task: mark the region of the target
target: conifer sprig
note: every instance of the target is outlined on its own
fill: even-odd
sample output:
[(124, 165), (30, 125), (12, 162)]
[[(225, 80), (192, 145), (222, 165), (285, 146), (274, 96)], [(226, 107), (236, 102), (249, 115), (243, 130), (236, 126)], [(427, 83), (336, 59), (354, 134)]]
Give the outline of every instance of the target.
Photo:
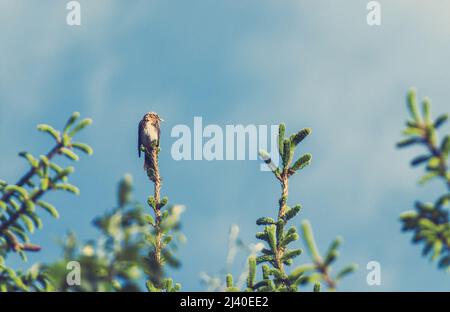
[[(153, 215), (149, 214), (143, 216), (151, 228), (151, 232), (147, 236), (147, 241), (150, 243), (151, 247), (147, 260), (149, 264), (148, 275), (149, 278), (146, 283), (148, 291), (153, 292), (158, 292), (163, 291), (170, 292), (179, 291), (182, 285), (178, 283), (174, 284), (173, 279), (165, 277), (164, 267), (166, 264), (172, 267), (180, 267), (180, 261), (175, 257), (174, 253), (178, 247), (177, 242), (184, 241), (184, 236), (178, 232), (180, 225), (180, 216), (185, 207), (177, 205), (166, 208), (168, 204), (168, 197), (161, 198), (161, 179), (158, 160), (160, 151), (159, 142), (153, 142), (151, 151), (148, 151), (143, 145), (141, 148), (151, 160), (153, 167), (148, 169), (147, 174), (154, 186), (153, 191), (153, 195), (148, 197), (147, 203), (153, 211)], [(173, 236), (178, 235), (178, 237)]]
[[(346, 269), (333, 279), (330, 274), (330, 266), (337, 257), (338, 243), (334, 242), (330, 248), (324, 261), (320, 256), (315, 245), (311, 228), (308, 222), (303, 224), (303, 232), (307, 247), (313, 258), (313, 264), (301, 265), (290, 272), (285, 268), (293, 265), (293, 259), (297, 257), (302, 253), (302, 249), (290, 248), (291, 244), (300, 238), (296, 226), (291, 226), (286, 230), (289, 221), (295, 217), (301, 210), (301, 205), (288, 206), (289, 178), (310, 164), (312, 156), (308, 153), (301, 156), (294, 162), (294, 152), (298, 145), (311, 133), (311, 129), (305, 128), (287, 138), (285, 134), (285, 125), (280, 123), (278, 141), (279, 152), (282, 162), (280, 166), (276, 165), (266, 151), (260, 151), (260, 156), (270, 169), (281, 185), (281, 194), (279, 199), (277, 218), (261, 217), (256, 221), (257, 225), (264, 226), (264, 230), (256, 234), (256, 238), (262, 240), (265, 244), (261, 255), (257, 257), (249, 257), (248, 264), (249, 268), (246, 291), (297, 291), (299, 286), (309, 283), (314, 283), (314, 291), (320, 291), (320, 281), (324, 281), (330, 289), (335, 289), (339, 279), (348, 273), (352, 272), (356, 267), (352, 266)], [(227, 291), (237, 291), (238, 287), (234, 286), (232, 275), (227, 275)], [(262, 264), (262, 280), (257, 282), (256, 273), (256, 268), (258, 264)]]
[(407, 100), (407, 104), (411, 117), (406, 123), (407, 127), (403, 132), (405, 139), (397, 143), (397, 147), (401, 148), (413, 145), (423, 145), (428, 153), (416, 157), (411, 162), (411, 166), (417, 166), (422, 164), (426, 164), (426, 174), (420, 179), (419, 183), (423, 184), (435, 178), (441, 178), (445, 183), (449, 191), (450, 189), (450, 173), (448, 170), (448, 159), (450, 152), (450, 135), (447, 135), (439, 142), (437, 130), (449, 119), (447, 114), (438, 116), (435, 120), (432, 120), (431, 111), (431, 102), (429, 98), (425, 98), (422, 103), (421, 112), (418, 106), (416, 93), (415, 89), (411, 89), (408, 94)]
[[(71, 193), (78, 194), (79, 190), (76, 186), (69, 183), (68, 178), (74, 171), (73, 167), (62, 168), (53, 161), (56, 156), (62, 155), (74, 161), (80, 158), (74, 151), (78, 150), (90, 155), (93, 151), (91, 147), (86, 144), (73, 141), (73, 137), (80, 131), (93, 122), (90, 118), (84, 119), (75, 124), (81, 115), (76, 111), (68, 120), (62, 132), (55, 130), (52, 126), (44, 124), (37, 125), (37, 129), (50, 135), (56, 143), (49, 152), (36, 158), (30, 152), (22, 152), (18, 155), (24, 158), (31, 168), (14, 184), (10, 184), (0, 179), (0, 277), (0, 288), (9, 288), (6, 276), (18, 282), (19, 271), (14, 274), (5, 266), (5, 258), (9, 252), (17, 252), (26, 261), (26, 252), (35, 252), (40, 251), (41, 247), (30, 242), (29, 233), (33, 233), (36, 228), (40, 229), (43, 225), (36, 207), (43, 209), (54, 217), (59, 219), (59, 214), (56, 208), (51, 204), (42, 200), (43, 196), (52, 191), (63, 190)], [(35, 267), (28, 276), (38, 280), (43, 276), (39, 273), (35, 273)], [(20, 288), (23, 290), (30, 289), (25, 282)]]
[(11, 268), (0, 262), (0, 292), (24, 292), (35, 291), (39, 292), (44, 291), (53, 291), (53, 285), (49, 282), (49, 278), (46, 273), (44, 273), (39, 264), (35, 264), (28, 269), (24, 272), (21, 270), (15, 270)]
[[(132, 176), (128, 174), (123, 177), (118, 184), (116, 207), (95, 218), (93, 224), (100, 233), (95, 239), (91, 239), (84, 243), (79, 243), (74, 233), (69, 233), (62, 243), (63, 251), (63, 259), (46, 266), (45, 270), (57, 291), (86, 292), (108, 292), (115, 291), (119, 292), (142, 291), (141, 282), (148, 267), (148, 262), (144, 260), (142, 248), (145, 244), (145, 235), (148, 230), (147, 224), (143, 218), (144, 206), (133, 199), (133, 183)], [(66, 264), (71, 261), (76, 261), (80, 263), (82, 284), (78, 285), (68, 285), (66, 281)]]
[(352, 264), (347, 266), (342, 269), (334, 276), (332, 276), (331, 271), (332, 271), (331, 266), (336, 260), (339, 255), (338, 248), (342, 243), (343, 239), (339, 237), (332, 241), (326, 253), (325, 257), (322, 257), (315, 242), (311, 224), (308, 220), (303, 220), (301, 227), (306, 247), (314, 263), (304, 265), (299, 267), (294, 275), (306, 273), (300, 281), (300, 284), (313, 283), (314, 285), (314, 291), (320, 291), (321, 287), (321, 282), (325, 284), (329, 290), (336, 290), (339, 281), (344, 277), (353, 272), (357, 269), (357, 264)]
[[(28, 152), (22, 152), (18, 154), (29, 162), (30, 168), (27, 173), (14, 184), (9, 184), (4, 181), (0, 182), (0, 193), (2, 193), (0, 204), (0, 242), (6, 245), (12, 250), (20, 253), (22, 251), (38, 251), (40, 247), (30, 244), (26, 231), (33, 233), (35, 227), (42, 228), (42, 223), (34, 208), (38, 206), (45, 210), (55, 217), (59, 216), (57, 210), (49, 203), (40, 200), (47, 192), (57, 190), (64, 190), (76, 194), (80, 193), (77, 187), (68, 183), (68, 176), (75, 171), (73, 167), (62, 168), (52, 161), (56, 155), (63, 155), (75, 161), (80, 158), (73, 150), (80, 148), (72, 142), (73, 136), (79, 131), (91, 123), (91, 119), (84, 119), (68, 134), (67, 132), (72, 124), (79, 118), (79, 113), (74, 113), (69, 120), (62, 134), (51, 126), (42, 124), (38, 126), (38, 130), (50, 134), (56, 142), (55, 146), (46, 154), (36, 158)], [(83, 144), (89, 150), (83, 149), (87, 154), (92, 154), (92, 149), (87, 145)]]
[[(310, 154), (306, 154), (297, 159), (292, 166), (295, 148), (302, 141), (311, 133), (311, 129), (306, 128), (293, 135), (289, 138), (285, 138), (285, 125), (280, 123), (278, 139), (279, 152), (282, 162), (280, 167), (275, 166), (266, 151), (260, 151), (260, 156), (271, 169), (281, 186), (281, 195), (279, 201), (278, 213), (276, 220), (266, 217), (258, 219), (256, 223), (264, 226), (264, 231), (256, 234), (257, 238), (266, 242), (267, 247), (262, 250), (263, 255), (249, 261), (250, 272), (252, 273), (256, 264), (268, 263), (273, 267), (271, 269), (266, 264), (262, 270), (267, 272), (262, 284), (253, 285), (254, 274), (249, 274), (249, 288), (257, 289), (261, 287), (262, 289), (271, 288), (278, 290), (283, 290), (292, 291), (297, 289), (296, 285), (289, 277), (285, 269), (285, 265), (291, 265), (294, 258), (298, 256), (302, 253), (302, 249), (293, 249), (287, 248), (291, 243), (298, 240), (299, 236), (295, 227), (291, 227), (286, 232), (285, 227), (290, 219), (294, 218), (301, 211), (301, 205), (296, 205), (292, 207), (288, 207), (289, 178), (298, 171), (310, 164), (312, 158)], [(269, 276), (273, 276), (272, 280), (268, 279)]]
[(408, 211), (401, 214), (400, 219), (403, 224), (403, 231), (410, 231), (414, 233), (412, 241), (415, 244), (423, 243), (424, 247), (422, 253), (425, 256), (431, 254), (431, 260), (438, 260), (438, 267), (445, 270), (450, 271), (450, 224), (448, 208), (447, 208), (450, 201), (450, 173), (448, 165), (448, 160), (450, 152), (450, 137), (448, 134), (439, 142), (437, 130), (449, 119), (447, 114), (441, 115), (433, 120), (431, 113), (431, 103), (430, 99), (426, 98), (422, 101), (420, 110), (415, 89), (410, 89), (407, 98), (407, 106), (411, 117), (406, 122), (406, 128), (403, 132), (405, 138), (396, 145), (400, 148), (416, 145), (425, 147), (426, 153), (415, 157), (411, 162), (411, 166), (425, 165), (425, 175), (419, 180), (419, 184), (424, 184), (431, 180), (439, 178), (446, 184), (446, 192), (442, 195), (433, 203), (425, 203), (417, 201), (415, 205), (415, 211)]

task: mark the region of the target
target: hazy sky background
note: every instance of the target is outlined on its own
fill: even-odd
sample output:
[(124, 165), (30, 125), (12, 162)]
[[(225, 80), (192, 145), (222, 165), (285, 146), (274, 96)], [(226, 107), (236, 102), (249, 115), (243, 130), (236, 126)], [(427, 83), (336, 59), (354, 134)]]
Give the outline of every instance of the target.
[[(409, 168), (409, 160), (417, 151), (395, 150), (406, 115), (404, 100), (407, 88), (417, 86), (420, 98), (428, 94), (432, 99), (434, 112), (448, 112), (450, 70), (450, 2), (443, 0), (424, 1), (410, 0), (382, 1), (382, 27), (369, 27), (366, 23), (366, 1), (274, 1), (105, 1), (82, 1), (82, 27), (66, 26), (66, 1), (38, 1), (0, 0), (0, 177), (14, 182), (26, 168), (26, 163), (15, 155), (24, 148), (38, 155), (50, 146), (50, 139), (34, 130), (37, 123), (46, 122), (60, 128), (72, 111), (94, 118), (94, 125), (79, 137), (95, 148), (94, 157), (82, 157), (71, 180), (82, 189), (79, 198), (64, 194), (51, 197), (63, 217), (58, 222), (44, 216), (44, 229), (33, 236), (33, 241), (45, 246), (41, 253), (30, 257), (29, 263), (55, 261), (61, 254), (55, 241), (71, 229), (82, 239), (95, 238), (97, 233), (90, 224), (93, 218), (114, 206), (116, 183), (125, 172), (134, 175), (136, 199), (144, 201), (151, 189), (136, 151), (137, 124), (146, 111), (158, 111), (163, 118), (161, 168), (164, 180), (163, 191), (172, 202), (186, 205), (183, 223), (188, 242), (181, 250), (182, 269), (172, 273), (185, 290), (203, 290), (198, 278), (200, 272), (216, 273), (225, 265), (229, 224), (239, 224), (244, 242), (255, 242), (256, 217), (275, 215), (279, 186), (270, 173), (259, 172), (259, 161), (173, 161), (170, 156), (170, 129), (177, 124), (193, 125), (193, 116), (202, 116), (204, 124), (277, 124), (285, 121), (289, 133), (304, 127), (313, 127), (313, 133), (300, 148), (313, 154), (313, 164), (291, 181), (290, 204), (301, 203), (304, 208), (300, 218), (311, 219), (319, 247), (324, 250), (337, 234), (345, 238), (336, 269), (354, 261), (360, 265), (359, 271), (342, 281), (340, 290), (398, 291), (419, 290), (450, 290), (449, 276), (420, 256), (421, 248), (410, 244), (411, 235), (401, 233), (398, 214), (411, 208), (415, 199), (433, 201), (444, 188), (439, 182), (418, 188), (416, 181), (423, 171)], [(382, 286), (370, 287), (366, 284), (366, 263), (372, 260), (381, 262)], [(305, 253), (299, 260), (304, 262), (308, 257)]]

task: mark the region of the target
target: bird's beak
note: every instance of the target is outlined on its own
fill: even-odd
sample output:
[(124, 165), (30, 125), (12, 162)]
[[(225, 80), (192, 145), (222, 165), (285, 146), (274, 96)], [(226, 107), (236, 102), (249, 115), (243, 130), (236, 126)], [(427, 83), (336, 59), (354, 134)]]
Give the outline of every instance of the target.
[(162, 122), (164, 122), (164, 119), (160, 118), (158, 119)]

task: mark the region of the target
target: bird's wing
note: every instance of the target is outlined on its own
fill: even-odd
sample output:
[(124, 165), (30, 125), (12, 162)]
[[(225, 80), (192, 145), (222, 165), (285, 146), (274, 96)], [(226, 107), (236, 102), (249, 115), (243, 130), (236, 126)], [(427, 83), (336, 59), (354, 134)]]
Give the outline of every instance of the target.
[(143, 142), (142, 143), (142, 138), (144, 130), (144, 120), (142, 120), (139, 122), (138, 133), (138, 152), (139, 158), (141, 155), (141, 146)]

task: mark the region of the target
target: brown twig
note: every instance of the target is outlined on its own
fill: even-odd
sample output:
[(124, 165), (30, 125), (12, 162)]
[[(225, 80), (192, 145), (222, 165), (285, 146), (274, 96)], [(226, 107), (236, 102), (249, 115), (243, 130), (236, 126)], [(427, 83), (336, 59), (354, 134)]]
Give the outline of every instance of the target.
[[(279, 201), (279, 207), (277, 221), (277, 228), (282, 223), (284, 228), (284, 217), (287, 210), (287, 204), (289, 185), (289, 180), (288, 169), (284, 169), (277, 177), (280, 182), (281, 186), (281, 197)], [(275, 256), (275, 267), (283, 273), (283, 275), (287, 275), (284, 269), (282, 258), (283, 254), (284, 254), (285, 248), (281, 246), (280, 242), (278, 242), (276, 247)], [(283, 279), (283, 283), (287, 287), (291, 285), (289, 279)], [(276, 229), (279, 231), (284, 229)]]
[(323, 281), (326, 283), (329, 289), (336, 289), (337, 285), (336, 281), (332, 279), (332, 278), (329, 273), (329, 267), (324, 264), (320, 261), (321, 262), (315, 262), (314, 264), (316, 267), (316, 269), (322, 276)]

